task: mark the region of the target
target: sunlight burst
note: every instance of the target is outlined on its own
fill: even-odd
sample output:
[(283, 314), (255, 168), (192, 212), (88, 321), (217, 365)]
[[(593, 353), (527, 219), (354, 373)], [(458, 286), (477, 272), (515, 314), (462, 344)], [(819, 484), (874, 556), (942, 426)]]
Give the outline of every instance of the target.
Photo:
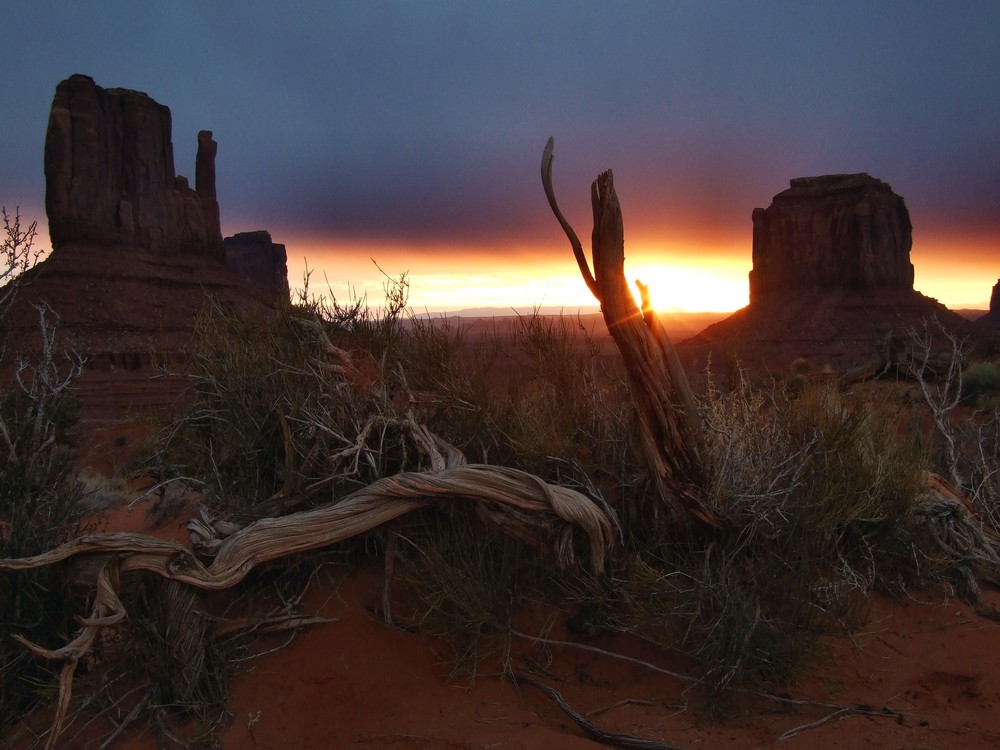
[(677, 265), (648, 264), (637, 266), (627, 271), (630, 279), (638, 279), (648, 286), (654, 308), (659, 311), (707, 312), (712, 311), (732, 311), (747, 305), (749, 292), (747, 280), (742, 270), (737, 274), (719, 269), (708, 271)]

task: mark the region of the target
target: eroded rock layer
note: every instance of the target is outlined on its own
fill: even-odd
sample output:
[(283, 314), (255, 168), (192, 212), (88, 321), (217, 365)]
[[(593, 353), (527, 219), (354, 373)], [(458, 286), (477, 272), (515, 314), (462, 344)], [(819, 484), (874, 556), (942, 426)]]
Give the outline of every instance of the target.
[(831, 288), (865, 291), (913, 289), (914, 271), (909, 259), (912, 226), (905, 202), (884, 182), (864, 173), (791, 179), (790, 188), (776, 195), (768, 209), (758, 208), (753, 211), (753, 269), (750, 273), (750, 303), (770, 295)]

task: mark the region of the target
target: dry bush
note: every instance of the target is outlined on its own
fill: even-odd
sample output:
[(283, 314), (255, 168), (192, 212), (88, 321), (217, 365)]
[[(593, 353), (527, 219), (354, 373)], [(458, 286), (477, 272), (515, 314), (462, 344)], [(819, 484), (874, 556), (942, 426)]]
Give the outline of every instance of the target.
[(198, 319), (193, 351), (184, 374), (193, 382), (194, 406), (161, 433), (160, 448), (147, 459), (173, 477), (187, 477), (203, 488), (207, 503), (226, 517), (244, 522), (302, 503), (333, 499), (387, 474), (403, 470), (405, 446), (397, 424), (400, 383), (387, 358), (398, 329), (396, 309), (376, 316), (358, 303), (350, 308), (315, 300), (305, 304), (237, 313), (211, 304)]
[(962, 401), (974, 407), (982, 409), (994, 409), (1000, 405), (1000, 362), (992, 362), (982, 361), (969, 364), (962, 375)]
[[(83, 531), (83, 488), (70, 471), (71, 446), (69, 432), (76, 422), (78, 406), (69, 391), (83, 370), (83, 358), (56, 343), (57, 317), (47, 306), (38, 307), (39, 347), (35, 353), (8, 350), (7, 329), (0, 330), (0, 534), (0, 557), (19, 557), (37, 554)], [(75, 604), (68, 599), (59, 571), (47, 569), (1, 575), (0, 580), (0, 729), (6, 727), (52, 691), (58, 675), (49, 664), (37, 661), (10, 638), (19, 632), (37, 643), (54, 644), (71, 627)], [(0, 308), (12, 302), (28, 271), (43, 253), (34, 247), (36, 223), (23, 227), (19, 210), (11, 217), (3, 207), (4, 238), (0, 247)]]
[(23, 274), (37, 263), (43, 254), (43, 250), (34, 246), (34, 242), (37, 235), (37, 222), (31, 222), (26, 228), (22, 228), (20, 212), (18, 208), (11, 217), (4, 205), (0, 210), (4, 226), (4, 238), (0, 245), (0, 307), (11, 300), (18, 287), (23, 281)]
[[(84, 532), (83, 487), (70, 470), (71, 449), (68, 433), (76, 421), (77, 403), (68, 393), (83, 369), (83, 361), (73, 353), (64, 351), (56, 345), (56, 328), (48, 309), (39, 308), (41, 350), (34, 357), (16, 356), (12, 374), (0, 386), (0, 558), (24, 557), (40, 553)], [(51, 665), (35, 659), (10, 638), (18, 633), (39, 644), (54, 645), (73, 627), (74, 601), (68, 596), (60, 570), (46, 569), (3, 574), (0, 578), (0, 727), (8, 725), (50, 691), (58, 678)]]
[(997, 404), (997, 390), (1000, 385), (1000, 367), (992, 361), (972, 361), (973, 349), (971, 344), (948, 330), (935, 320), (930, 320), (921, 329), (908, 331), (913, 352), (907, 367), (918, 387), (918, 402), (929, 416), (934, 429), (925, 439), (930, 455), (933, 470), (948, 478), (955, 489), (965, 494), (977, 511), (995, 529), (1000, 529), (1000, 436), (1000, 408)]
[(726, 529), (710, 536), (682, 535), (656, 546), (634, 536), (632, 556), (611, 585), (593, 581), (573, 591), (593, 618), (611, 629), (630, 631), (698, 659), (704, 709), (715, 716), (725, 714), (734, 688), (783, 686), (818, 660), (824, 637), (851, 632), (864, 623), (869, 593), (877, 589), (896, 589), (904, 572), (914, 565), (907, 517), (921, 484), (923, 461), (915, 446), (897, 433), (898, 415), (873, 393), (845, 393), (830, 385), (753, 385), (742, 374), (725, 394), (710, 386), (703, 402), (710, 460), (708, 495)]
[(452, 666), (452, 676), (464, 675), (471, 684), (477, 678), (481, 665), (488, 660), (504, 671), (509, 671), (512, 617), (522, 608), (545, 601), (543, 592), (551, 591), (550, 579), (557, 574), (554, 566), (537, 551), (508, 535), (486, 528), (468, 508), (457, 508), (446, 520), (438, 516), (428, 516), (393, 531), (392, 620), (435, 637), (441, 657)]
[[(585, 488), (614, 502), (646, 490), (640, 461), (632, 450), (632, 410), (624, 378), (600, 351), (591, 333), (582, 322), (568, 317), (542, 316), (536, 312), (519, 316), (512, 323), (495, 323), (489, 331), (475, 339), (442, 321), (419, 322), (404, 340), (403, 362), (429, 427), (462, 449), (471, 460), (510, 466), (534, 473), (550, 482)], [(437, 357), (441, 337), (447, 338), (448, 357)]]

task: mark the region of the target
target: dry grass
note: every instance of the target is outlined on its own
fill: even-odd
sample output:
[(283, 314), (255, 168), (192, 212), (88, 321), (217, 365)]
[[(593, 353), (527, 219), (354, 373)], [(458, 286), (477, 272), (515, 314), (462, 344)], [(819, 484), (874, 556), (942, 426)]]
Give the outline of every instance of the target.
[[(709, 456), (705, 497), (725, 526), (722, 532), (651, 537), (638, 513), (653, 492), (632, 438), (633, 418), (625, 382), (577, 320), (529, 315), (473, 338), (457, 323), (404, 317), (405, 277), (389, 288), (389, 303), (382, 312), (314, 300), (245, 318), (215, 307), (205, 312), (188, 370), (195, 396), (191, 410), (166, 427), (149, 459), (166, 483), (197, 485), (216, 514), (240, 522), (334, 501), (383, 477), (429, 468), (413, 425), (424, 425), (475, 460), (526, 470), (552, 483), (570, 486), (619, 511), (621, 553), (602, 578), (562, 571), (520, 542), (489, 531), (465, 511), (429, 515), (387, 531), (394, 568), (391, 608), (395, 620), (440, 636), (442, 652), (472, 678), (485, 657), (508, 659), (512, 616), (538, 601), (562, 611), (577, 610), (576, 624), (582, 631), (628, 631), (694, 658), (698, 666), (696, 688), (709, 715), (722, 715), (736, 687), (781, 687), (814, 664), (825, 637), (855, 630), (865, 620), (867, 595), (949, 575), (950, 568), (913, 533), (912, 516), (931, 451), (899, 430), (907, 404), (879, 384), (848, 389), (814, 381), (802, 365), (787, 382), (752, 383), (735, 367), (724, 392), (709, 382), (701, 401)], [(203, 618), (184, 626), (193, 639), (181, 663), (171, 656), (179, 625), (140, 589), (126, 604), (131, 616), (129, 669), (141, 673), (154, 700), (210, 727), (225, 699), (226, 655), (211, 645)], [(996, 465), (995, 422), (983, 419), (978, 442), (957, 441), (980, 452), (981, 467)], [(973, 473), (986, 516), (995, 511), (996, 472)], [(238, 596), (256, 597), (270, 579), (265, 573), (245, 583)], [(46, 613), (47, 624), (68, 623), (69, 611)], [(287, 564), (309, 569), (309, 557), (298, 556)]]
[[(84, 488), (70, 470), (69, 430), (75, 422), (77, 407), (69, 392), (84, 365), (79, 357), (56, 346), (56, 326), (48, 309), (39, 309), (41, 350), (35, 358), (15, 357), (13, 373), (0, 389), (0, 557), (11, 558), (35, 555), (84, 532)], [(58, 673), (48, 664), (30, 657), (11, 637), (18, 633), (37, 643), (53, 643), (71, 629), (78, 602), (64, 595), (65, 584), (59, 571), (46, 569), (4, 574), (0, 581), (0, 728), (13, 721), (50, 693)]]

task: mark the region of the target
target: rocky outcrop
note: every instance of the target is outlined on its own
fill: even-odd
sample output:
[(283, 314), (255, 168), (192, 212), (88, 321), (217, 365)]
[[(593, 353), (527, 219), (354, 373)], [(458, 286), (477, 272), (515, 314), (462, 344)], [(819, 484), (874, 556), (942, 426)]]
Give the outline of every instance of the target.
[(224, 239), (227, 266), (257, 286), (272, 299), (284, 301), (289, 300), (289, 289), (287, 275), (287, 257), (285, 245), (273, 242), (269, 232), (263, 230), (239, 233)]
[(1000, 280), (999, 278), (992, 291), (989, 311), (976, 321), (994, 330), (1000, 330)]
[[(188, 390), (184, 378), (164, 378), (158, 368), (165, 364), (176, 372), (190, 355), (197, 318), (210, 299), (213, 306), (245, 315), (267, 315), (274, 306), (274, 295), (269, 295), (226, 266), (215, 185), (216, 144), (209, 131), (200, 132), (193, 191), (174, 171), (170, 110), (142, 93), (121, 89), (103, 89), (86, 76), (75, 75), (57, 85), (45, 144), (46, 202), (53, 250), (46, 259), (25, 273), (17, 292), (0, 312), (0, 360), (0, 377), (10, 372), (14, 356), (40, 348), (39, 309), (45, 307), (47, 324), (58, 324), (59, 339), (86, 358), (86, 369), (76, 388), (84, 419), (107, 421), (132, 419), (148, 410), (170, 409)], [(278, 286), (277, 250), (272, 248), (272, 287)]]
[(793, 293), (819, 289), (844, 289), (858, 291), (912, 290), (914, 274), (909, 258), (911, 246), (911, 224), (905, 202), (885, 183), (864, 173), (792, 179), (789, 188), (775, 196), (768, 209), (756, 208), (753, 213), (753, 268), (750, 274), (750, 304), (769, 295)]
[(170, 110), (139, 91), (101, 88), (88, 76), (74, 75), (58, 84), (52, 105), (45, 144), (46, 207), (53, 250), (72, 243), (100, 246), (127, 246), (159, 256), (193, 255), (225, 263), (215, 185), (215, 157), (217, 146), (210, 131), (199, 132), (195, 190), (191, 190), (185, 177), (175, 175)]
[(753, 266), (749, 279), (751, 304), (677, 346), (685, 364), (699, 371), (710, 361), (724, 362), (735, 358), (752, 370), (781, 371), (797, 358), (841, 370), (857, 368), (883, 356), (886, 342), (908, 338), (908, 331), (921, 329), (932, 318), (961, 338), (976, 338), (975, 325), (913, 289), (914, 270), (909, 258), (912, 228), (904, 200), (885, 183), (865, 173), (792, 179), (789, 188), (774, 197), (770, 207), (753, 211)]

